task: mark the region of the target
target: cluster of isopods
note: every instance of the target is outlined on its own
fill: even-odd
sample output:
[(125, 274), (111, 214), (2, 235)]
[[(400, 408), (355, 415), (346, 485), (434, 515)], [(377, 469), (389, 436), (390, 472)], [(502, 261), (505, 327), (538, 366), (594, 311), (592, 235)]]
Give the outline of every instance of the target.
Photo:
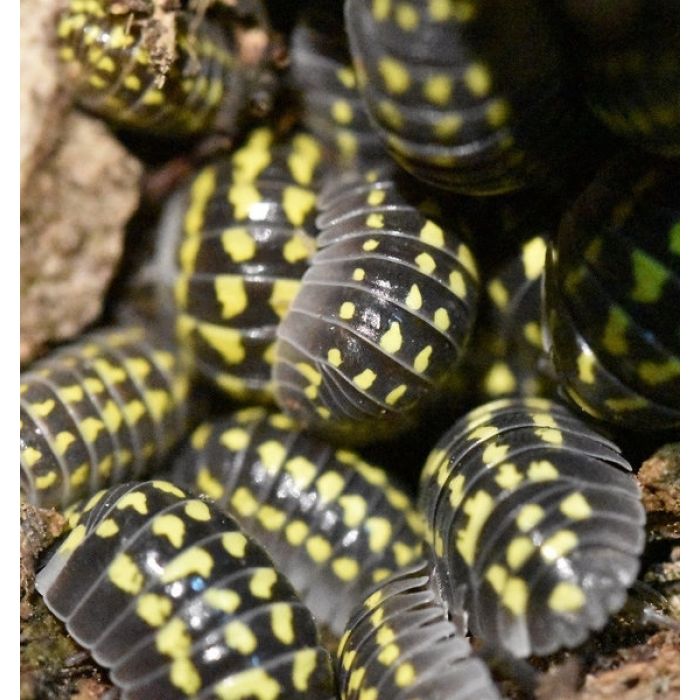
[[(43, 563), (36, 585), (50, 609), (109, 672), (125, 698), (243, 698), (480, 699), (502, 697), (487, 662), (495, 656), (514, 663), (581, 644), (622, 607), (640, 569), (646, 519), (631, 466), (613, 440), (628, 433), (664, 436), (679, 428), (679, 7), (650, 0), (563, 3), (558, 9), (538, 0), (360, 0), (292, 4), (280, 29), (277, 2), (68, 0), (56, 23), (57, 53), (78, 105), (118, 129), (172, 139), (225, 132), (233, 148), (201, 162), (164, 204), (153, 262), (158, 316), (92, 333), (42, 359), (21, 375), (21, 497), (34, 505), (64, 509), (69, 531)], [(156, 53), (152, 26), (171, 12), (174, 60), (164, 68)], [(318, 625), (341, 639), (337, 651), (321, 645)], [(425, 463), (412, 484), (409, 443)], [(262, 50), (245, 48), (251, 30)]]

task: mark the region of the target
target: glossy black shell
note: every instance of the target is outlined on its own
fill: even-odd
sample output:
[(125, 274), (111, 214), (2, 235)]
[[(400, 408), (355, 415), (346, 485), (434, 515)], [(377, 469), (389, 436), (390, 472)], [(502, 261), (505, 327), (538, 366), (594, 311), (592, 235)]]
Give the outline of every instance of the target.
[(20, 376), (20, 458), (22, 495), (28, 502), (42, 507), (65, 506), (104, 487), (142, 476), (157, 467), (172, 446), (186, 435), (189, 377), (171, 343), (148, 336), (142, 327), (124, 327), (90, 334), (78, 342), (55, 351)]
[(164, 228), (172, 222), (178, 230), (179, 250), (177, 277), (174, 288), (179, 339), (193, 352), (196, 366), (202, 374), (233, 397), (271, 401), (270, 376), (275, 354), (275, 335), (277, 326), (298, 290), (301, 278), (315, 249), (316, 180), (322, 155), (319, 143), (307, 133), (296, 133), (283, 142), (275, 142), (271, 129), (262, 127), (252, 131), (240, 149), (202, 169), (184, 192), (176, 195), (171, 205), (177, 211), (164, 216)]
[(452, 700), (496, 700), (501, 697), (490, 676), (489, 670), (482, 660), (472, 654), (469, 641), (461, 636), (454, 625), (447, 618), (447, 611), (439, 595), (431, 567), (424, 561), (403, 570), (384, 582), (354, 611), (338, 650), (340, 695), (343, 700), (389, 700), (409, 698), (441, 698)]
[(190, 698), (335, 698), (328, 653), (320, 647), (314, 621), (285, 578), (276, 571), (264, 550), (242, 533), (232, 517), (164, 481), (125, 484), (97, 494), (73, 517), (72, 530), (37, 577), (36, 586), (50, 610), (64, 622), (72, 638), (90, 650), (96, 661), (109, 669), (111, 677), (124, 699), (163, 700)]
[(645, 515), (636, 481), (616, 446), (587, 427), (564, 407), (543, 399), (501, 399), (478, 407), (456, 423), (440, 440), (427, 460), (421, 479), (419, 506), (426, 519), (429, 540), (437, 565), (438, 579), (454, 621), (464, 623), (475, 636), (516, 656), (543, 655), (582, 643), (592, 630), (598, 630), (626, 601), (626, 589), (635, 581), (645, 540), (644, 529)]
[(176, 462), (168, 477), (190, 491), (207, 495), (235, 517), (244, 530), (264, 546), (280, 571), (286, 575), (319, 622), (329, 626), (337, 636), (342, 633), (352, 608), (358, 605), (367, 589), (399, 568), (413, 562), (421, 551), (421, 521), (406, 493), (392, 484), (385, 471), (364, 462), (355, 452), (338, 449), (300, 431), (288, 417), (279, 413), (271, 414), (260, 408), (250, 408), (215, 422), (202, 424), (193, 434), (186, 451)]
[(215, 21), (207, 16), (196, 18), (192, 12), (174, 12), (158, 16), (164, 27), (172, 27), (174, 59), (171, 64), (163, 63), (169, 40), (165, 28), (159, 35), (153, 32), (156, 13), (153, 8), (128, 12), (113, 10), (110, 0), (69, 0), (68, 5), (57, 21), (58, 56), (65, 65), (66, 82), (82, 107), (104, 118), (114, 125), (164, 136), (181, 136), (216, 128), (229, 132), (234, 130), (240, 117), (247, 108), (264, 64), (249, 67), (242, 62), (234, 42), (234, 27), (231, 23)]
[(516, 190), (550, 176), (574, 151), (582, 131), (581, 111), (571, 99), (556, 28), (543, 6), (529, 0), (491, 0), (487, 3), (458, 0), (392, 2), (388, 0), (346, 0), (346, 26), (361, 93), (370, 116), (392, 156), (411, 174), (438, 187), (470, 194), (496, 194)]
[(366, 442), (410, 429), (420, 411), (443, 389), (464, 357), (476, 313), (479, 275), (469, 246), (454, 233), (455, 227), (441, 220), (440, 210), (424, 193), (404, 187), (390, 171), (370, 171), (334, 181), (319, 195), (318, 249), (302, 279), (300, 289), (277, 330), (278, 348), (272, 377), (277, 404), (303, 426), (352, 443)]
[(603, 169), (564, 216), (556, 242), (549, 252), (546, 271), (545, 300), (547, 325), (545, 339), (565, 394), (584, 411), (597, 418), (634, 430), (656, 430), (677, 428), (680, 420), (680, 286), (679, 172), (674, 164), (627, 152), (616, 157)]

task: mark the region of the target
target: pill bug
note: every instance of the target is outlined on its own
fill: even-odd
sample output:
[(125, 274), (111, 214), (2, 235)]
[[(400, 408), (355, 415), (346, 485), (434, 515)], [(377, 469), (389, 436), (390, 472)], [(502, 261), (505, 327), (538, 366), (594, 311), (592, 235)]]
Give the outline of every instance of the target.
[(678, 3), (661, 3), (650, 0), (627, 0), (593, 4), (576, 0), (569, 0), (563, 4), (572, 27), (572, 57), (578, 64), (588, 103), (594, 113), (612, 132), (652, 152), (671, 157), (680, 155), (680, 12)]
[(126, 8), (111, 0), (70, 0), (66, 9), (57, 19), (58, 54), (65, 67), (67, 82), (80, 106), (118, 126), (164, 136), (181, 136), (213, 129), (232, 133), (251, 106), (251, 101), (263, 83), (271, 81), (273, 74), (266, 54), (252, 61), (241, 55), (240, 38), (235, 21), (196, 15), (193, 11), (168, 12), (149, 3), (137, 9)]
[(352, 608), (359, 603), (365, 590), (394, 571), (414, 561), (421, 551), (421, 521), (408, 496), (391, 483), (385, 471), (365, 463), (356, 453), (336, 448), (299, 430), (288, 417), (280, 413), (271, 414), (261, 408), (249, 408), (214, 422), (204, 423), (193, 433), (186, 452), (178, 458), (169, 478), (191, 491), (206, 494), (234, 516), (244, 530), (264, 546), (280, 571), (286, 575), (319, 622), (326, 625), (340, 637)]
[(420, 413), (454, 377), (466, 350), (476, 312), (479, 276), (470, 248), (441, 216), (437, 203), (409, 186), (388, 170), (371, 170), (362, 175), (352, 175), (332, 181), (319, 195), (317, 250), (286, 315), (277, 328), (278, 348), (272, 376), (277, 404), (303, 426), (339, 440), (357, 443), (375, 440), (410, 429)]
[(507, 193), (550, 177), (577, 150), (583, 130), (583, 114), (571, 97), (557, 30), (549, 16), (533, 2), (442, 0), (431, 2), (376, 0), (348, 0), (345, 6), (346, 26), (361, 93), (372, 121), (390, 152), (400, 165), (416, 177), (443, 188), (475, 195)]
[(639, 489), (627, 463), (615, 445), (588, 428), (563, 407), (544, 399), (501, 399), (482, 405), (457, 422), (440, 440), (429, 457), (420, 479), (419, 506), (425, 517), (429, 542), (434, 552), (439, 580), (453, 618), (487, 643), (519, 657), (548, 654), (563, 647), (572, 647), (582, 643), (591, 631), (602, 628), (610, 614), (620, 609), (639, 569), (639, 557), (644, 546), (644, 515)]
[(36, 586), (50, 610), (65, 623), (69, 634), (106, 668), (125, 699), (282, 697), (287, 698), (334, 698), (329, 656), (320, 646), (311, 613), (299, 601), (289, 582), (277, 572), (265, 551), (240, 531), (235, 521), (219, 509), (188, 495), (170, 482), (156, 480), (119, 486), (98, 493), (81, 509), (74, 513), (71, 531), (36, 578)]
[(376, 588), (354, 612), (339, 646), (338, 659), (340, 695), (343, 700), (410, 698), (449, 698), (453, 700), (495, 700), (501, 697), (492, 680), (486, 664), (471, 652), (469, 641), (460, 636), (455, 627), (447, 618), (447, 612), (437, 590), (431, 567), (424, 560), (396, 574)]
[(678, 170), (671, 165), (626, 151), (607, 164), (563, 218), (556, 242), (549, 251), (545, 284), (546, 324), (545, 341), (565, 394), (591, 416), (634, 430), (675, 429), (679, 424), (680, 362), (679, 304), (680, 240)]
[(22, 496), (30, 503), (43, 507), (64, 506), (110, 485), (141, 476), (158, 464), (176, 442), (186, 435), (189, 376), (171, 343), (148, 336), (141, 326), (107, 329), (87, 336), (75, 343), (55, 351), (22, 374), (20, 380), (20, 455)]
[(512, 258), (503, 265), (486, 283), (485, 306), (477, 323), (470, 361), (476, 379), (474, 395), (479, 403), (505, 396), (541, 396), (554, 393), (553, 383), (539, 367), (544, 355), (541, 333), (541, 286), (548, 240), (540, 234), (527, 240)]
[(291, 76), (294, 83), (300, 90), (303, 109), (303, 123), (326, 147), (339, 165), (347, 167), (356, 163), (366, 164), (385, 158), (385, 151), (380, 139), (370, 123), (357, 88), (357, 82), (348, 47), (341, 13), (335, 14), (326, 7), (307, 11), (292, 33), (290, 43)]
[(193, 352), (198, 371), (233, 397), (271, 401), (270, 376), (275, 350), (275, 329), (299, 287), (299, 281), (315, 248), (316, 179), (319, 175), (322, 154), (320, 144), (306, 132), (296, 133), (285, 141), (275, 143), (271, 129), (262, 127), (251, 132), (243, 145), (232, 154), (202, 169), (183, 193), (176, 194), (164, 221), (163, 246), (169, 249), (167, 227), (174, 222), (179, 243), (179, 256), (174, 287), (179, 339)]

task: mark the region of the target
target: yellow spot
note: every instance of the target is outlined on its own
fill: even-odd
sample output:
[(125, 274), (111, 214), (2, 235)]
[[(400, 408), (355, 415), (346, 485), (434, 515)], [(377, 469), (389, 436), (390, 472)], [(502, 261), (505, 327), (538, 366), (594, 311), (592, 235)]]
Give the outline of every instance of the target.
[(308, 688), (308, 681), (316, 666), (316, 651), (313, 649), (303, 649), (295, 653), (292, 671), (292, 682), (295, 689), (299, 691), (306, 691)]
[(434, 104), (440, 106), (444, 106), (448, 104), (450, 100), (452, 92), (452, 82), (449, 76), (444, 74), (434, 74), (427, 79), (423, 86), (423, 93), (428, 100)]
[(356, 82), (354, 73), (352, 69), (348, 66), (344, 66), (336, 70), (336, 75), (338, 79), (346, 88), (350, 90), (354, 90), (356, 86)]
[(320, 385), (322, 380), (322, 375), (312, 366), (306, 363), (299, 363), (295, 366), (299, 372), (305, 378), (312, 384), (316, 386)]
[(578, 376), (581, 381), (587, 384), (593, 384), (595, 381), (594, 369), (595, 365), (595, 360), (591, 354), (582, 353), (577, 357)]
[(234, 329), (222, 327), (207, 323), (199, 323), (198, 330), (202, 337), (228, 364), (235, 365), (241, 362), (245, 357), (245, 350), (243, 346), (240, 332)]
[(542, 237), (536, 237), (523, 245), (522, 252), (522, 260), (525, 274), (528, 280), (533, 280), (540, 276), (544, 268), (546, 253), (546, 243)]
[(523, 615), (527, 608), (527, 604), (529, 595), (527, 584), (522, 578), (512, 577), (506, 581), (502, 594), (502, 599), (503, 603), (515, 616), (519, 616)]
[(152, 593), (147, 593), (140, 597), (137, 602), (136, 611), (137, 615), (152, 627), (161, 627), (170, 615), (172, 611), (172, 602), (168, 597), (159, 595)]
[(395, 9), (395, 13), (396, 23), (405, 31), (413, 31), (419, 26), (419, 14), (413, 6), (407, 3), (398, 3)]
[(498, 396), (515, 392), (517, 385), (517, 380), (506, 363), (501, 361), (496, 361), (489, 369), (483, 381), (485, 390), (489, 396)]
[(272, 589), (278, 579), (276, 571), (272, 568), (267, 567), (257, 570), (250, 580), (249, 588), (252, 594), (258, 598), (265, 599), (270, 599), (272, 595)]
[[(459, 114), (449, 113), (441, 117), (434, 123), (433, 128), (435, 135), (440, 139), (449, 139), (455, 135), (463, 125), (463, 119)], [(444, 163), (449, 166), (451, 163), (448, 156), (448, 160)]]
[(413, 310), (417, 310), (421, 308), (422, 304), (422, 296), (419, 288), (416, 284), (412, 284), (408, 294), (405, 301), (407, 307)]
[(378, 102), (377, 109), (382, 120), (388, 124), (394, 131), (400, 131), (403, 127), (403, 117), (399, 109), (391, 102), (385, 99)]
[[(39, 461), (43, 457), (40, 451), (32, 447), (28, 447), (23, 450), (21, 454), (22, 458), (26, 464), (30, 468)], [(47, 486), (54, 482), (56, 478), (55, 472), (49, 472), (52, 477), (51, 482)], [(38, 476), (37, 483), (39, 478), (43, 478)]]
[(119, 510), (123, 510), (130, 507), (140, 514), (145, 516), (148, 512), (148, 508), (146, 496), (143, 492), (134, 491), (125, 495), (118, 500), (115, 507)]
[(114, 402), (110, 400), (107, 403), (102, 413), (102, 417), (107, 428), (111, 433), (115, 433), (119, 430), (122, 420), (122, 415), (117, 406)]
[(385, 56), (378, 61), (377, 67), (383, 79), (388, 92), (394, 94), (400, 94), (404, 92), (409, 88), (411, 81), (409, 73), (405, 66), (395, 59)]
[(55, 400), (49, 399), (41, 403), (32, 404), (32, 408), (36, 415), (43, 418), (48, 416), (51, 412), (55, 406)]
[(189, 500), (185, 506), (184, 511), (187, 516), (192, 519), (201, 522), (208, 522), (211, 518), (211, 512), (207, 504), (202, 501), (196, 500)]
[(249, 517), (257, 510), (258, 504), (250, 490), (245, 487), (239, 487), (233, 494), (230, 500), (231, 505), (235, 512), (244, 517)]
[(390, 542), (392, 531), (391, 523), (386, 518), (378, 517), (369, 517), (365, 524), (365, 528), (369, 534), (369, 547), (371, 551), (377, 553), (383, 551)]
[(294, 546), (299, 546), (306, 538), (310, 528), (301, 520), (294, 520), (285, 529), (285, 534), (288, 542)]
[(592, 510), (587, 500), (583, 494), (579, 492), (574, 492), (561, 501), (559, 508), (563, 514), (572, 520), (582, 520), (590, 517)]
[(222, 538), (222, 544), (225, 550), (232, 556), (238, 558), (244, 557), (247, 545), (247, 537), (241, 532), (226, 532)]
[(607, 321), (602, 338), (602, 343), (605, 349), (613, 355), (619, 356), (627, 354), (629, 350), (626, 333), (629, 323), (629, 318), (622, 308), (617, 305), (613, 305), (610, 307)]
[(528, 532), (539, 523), (546, 513), (543, 508), (536, 504), (527, 504), (522, 506), (516, 518), (516, 525), (521, 532)]
[(279, 471), (286, 456), (286, 450), (284, 446), (281, 442), (274, 440), (269, 440), (259, 446), (257, 450), (258, 454), (263, 465), (268, 473), (275, 474)]
[(248, 446), (250, 439), (250, 434), (241, 428), (230, 428), (220, 435), (219, 442), (230, 450), (235, 452), (244, 449)]
[(342, 496), (338, 499), (339, 504), (343, 510), (343, 521), (348, 527), (353, 528), (359, 526), (366, 516), (367, 504), (363, 496), (350, 494)]
[(529, 480), (534, 482), (554, 480), (559, 476), (559, 473), (555, 466), (548, 460), (531, 461), (527, 472), (527, 476)]
[(204, 578), (208, 577), (214, 564), (213, 558), (207, 551), (200, 547), (192, 547), (171, 560), (165, 567), (161, 576), (162, 583), (170, 583), (196, 573)]
[(503, 125), (508, 119), (510, 113), (510, 109), (506, 101), (502, 99), (496, 99), (491, 102), (488, 107), (486, 113), (486, 119), (490, 126), (497, 128)]
[(77, 402), (83, 400), (84, 396), (84, 392), (82, 388), (77, 385), (61, 388), (59, 392), (61, 397), (64, 401), (68, 403), (72, 403)]
[(509, 294), (502, 282), (498, 279), (494, 279), (488, 286), (489, 295), (497, 307), (501, 309), (505, 309), (509, 301)]
[(301, 226), (310, 212), (314, 209), (316, 198), (314, 193), (307, 189), (291, 185), (284, 188), (282, 199), (282, 207), (289, 221), (295, 226)]
[(418, 255), (415, 259), (417, 265), (421, 272), (425, 274), (429, 275), (436, 269), (436, 264), (434, 258), (429, 254), (424, 252)]
[[(278, 414), (269, 415), (268, 421), (270, 425), (278, 429), (283, 430), (291, 430), (295, 428), (295, 424), (293, 420), (289, 417), (283, 414)], [(260, 418), (264, 413), (260, 414)]]
[(456, 548), (466, 563), (470, 565), (474, 563), (478, 538), (482, 529), (494, 507), (493, 498), (485, 491), (479, 490), (475, 495), (465, 501), (464, 512), (469, 518), (466, 527), (457, 533)]
[(644, 361), (639, 364), (638, 371), (639, 376), (644, 382), (653, 386), (664, 383), (676, 378), (680, 375), (680, 369), (678, 359), (671, 358), (662, 363), (657, 363), (650, 361)]
[(204, 602), (210, 607), (230, 614), (236, 611), (240, 605), (241, 599), (237, 592), (230, 590), (214, 588), (210, 588), (205, 591), (203, 598)]
[(162, 105), (164, 101), (164, 95), (162, 91), (156, 88), (151, 88), (142, 95), (141, 100), (143, 104), (150, 106), (155, 106)]
[(134, 562), (128, 555), (122, 552), (117, 555), (109, 566), (107, 573), (110, 581), (116, 586), (125, 592), (134, 595), (138, 594), (143, 586), (144, 580), (143, 576)]
[(187, 696), (193, 696), (201, 688), (201, 679), (195, 666), (189, 658), (182, 657), (175, 659), (171, 665), (169, 676), (172, 685), (180, 690)]
[(140, 400), (134, 399), (125, 406), (124, 411), (126, 422), (131, 425), (135, 425), (145, 414), (146, 410), (144, 405)]
[(119, 532), (119, 527), (116, 521), (111, 518), (107, 518), (101, 522), (99, 526), (95, 530), (96, 535), (103, 538), (107, 538), (112, 536)]
[(427, 368), (429, 364), (429, 360), (433, 349), (431, 345), (428, 345), (421, 350), (416, 356), (413, 363), (414, 369), (418, 372), (423, 373)]
[(308, 259), (315, 252), (315, 245), (313, 239), (303, 233), (296, 232), (292, 236), (285, 244), (283, 248), (283, 255), (286, 261), (293, 264), (302, 260)]
[(215, 279), (215, 288), (217, 300), (221, 305), (221, 319), (229, 319), (238, 315), (247, 308), (248, 301), (243, 278), (237, 275), (217, 275)]
[(317, 563), (322, 563), (328, 560), (332, 553), (332, 547), (326, 539), (318, 535), (315, 535), (308, 539), (306, 543), (306, 549), (310, 557)]
[(299, 280), (276, 279), (274, 283), (272, 293), (269, 300), (269, 304), (280, 319), (285, 316), (292, 301), (296, 296), (301, 285)]
[(373, 16), (376, 21), (382, 21), (386, 20), (389, 16), (391, 7), (391, 0), (373, 0), (372, 8), (372, 12)]
[(397, 686), (402, 687), (408, 686), (414, 682), (416, 677), (415, 670), (412, 664), (408, 662), (403, 662), (397, 669), (395, 673), (394, 679)]
[(548, 601), (549, 608), (559, 613), (571, 613), (579, 611), (584, 606), (586, 599), (585, 594), (581, 588), (575, 584), (567, 582), (560, 582), (555, 586), (550, 595)]
[(660, 299), (663, 292), (663, 288), (669, 276), (668, 271), (658, 262), (639, 249), (635, 249), (631, 256), (635, 285), (630, 295), (631, 300), (642, 303), (655, 303)]
[(217, 683), (214, 689), (216, 696), (220, 700), (249, 700), (253, 698), (260, 700), (275, 700), (281, 697), (282, 687), (262, 668), (252, 668), (247, 670), (234, 674)]
[(61, 552), (73, 552), (80, 544), (85, 539), (86, 529), (84, 525), (80, 524), (69, 534), (62, 544), (58, 551)]
[(429, 0), (428, 5), (428, 11), (431, 18), (436, 21), (446, 21), (450, 17), (452, 9), (451, 4), (451, 0)]
[(89, 465), (86, 463), (74, 470), (70, 477), (70, 482), (71, 486), (76, 487), (82, 484), (87, 480), (89, 473)]
[[(108, 84), (104, 79), (97, 75), (91, 75), (89, 79), (90, 85), (100, 90), (105, 89)], [(145, 98), (153, 99), (154, 94), (152, 90), (144, 95), (144, 103), (148, 104)], [(155, 93), (156, 95), (159, 93)], [(150, 103), (153, 104), (153, 102)]]
[(316, 165), (320, 162), (322, 154), (321, 149), (317, 141), (312, 137), (306, 134), (300, 134), (295, 136), (292, 142), (293, 149), (288, 159), (288, 166), (293, 177), (296, 182), (302, 185), (308, 185), (311, 183)]
[(327, 354), (327, 359), (333, 366), (337, 367), (341, 365), (343, 360), (340, 350), (337, 348), (331, 348)]
[(541, 332), (539, 323), (533, 321), (525, 324), (523, 328), (523, 334), (526, 340), (533, 346), (539, 349), (543, 348)]
[(506, 560), (511, 570), (516, 571), (521, 567), (530, 556), (535, 549), (535, 546), (529, 537), (519, 536), (513, 539), (509, 544), (506, 551)]
[(511, 490), (518, 486), (524, 477), (513, 463), (504, 463), (498, 469), (498, 474), (495, 478), (496, 483), (503, 489)]
[(401, 542), (396, 542), (392, 545), (392, 549), (397, 566), (401, 567), (409, 564), (416, 559), (417, 553), (415, 549)]
[(287, 515), (282, 511), (266, 504), (260, 507), (256, 517), (268, 531), (276, 531), (280, 530), (284, 523)]
[(220, 482), (214, 477), (212, 475), (208, 468), (204, 467), (198, 472), (196, 481), (197, 487), (203, 493), (215, 499), (219, 498), (223, 495), (224, 489)]
[(221, 235), (221, 243), (223, 248), (233, 262), (237, 263), (249, 260), (254, 257), (256, 249), (256, 241), (244, 227), (233, 227), (225, 230)]
[(152, 530), (155, 535), (166, 537), (174, 548), (181, 548), (185, 533), (185, 523), (178, 517), (171, 514), (164, 514), (156, 517), (152, 523)]
[(403, 340), (401, 333), (401, 328), (399, 322), (392, 322), (388, 331), (383, 334), (380, 339), (380, 347), (390, 354), (396, 353), (401, 348)]
[(563, 436), (561, 431), (555, 429), (549, 428), (539, 428), (534, 431), (537, 436), (545, 442), (556, 445), (563, 445)]
[(458, 270), (453, 270), (449, 276), (449, 284), (450, 288), (455, 294), (461, 298), (466, 298), (466, 286), (464, 278), (462, 274)]
[(319, 494), (320, 499), (324, 502), (329, 502), (335, 500), (342, 491), (345, 485), (345, 482), (338, 472), (333, 471), (329, 471), (316, 480), (316, 488)]
[(434, 316), (434, 323), (437, 328), (441, 331), (447, 331), (450, 326), (450, 320), (449, 315), (446, 309), (441, 307), (435, 311)]
[(253, 182), (269, 164), (271, 160), (271, 154), (269, 148), (273, 139), (272, 130), (264, 128), (258, 128), (252, 132), (244, 146), (236, 151), (232, 157), (233, 179), (238, 182)]
[(353, 377), (353, 383), (361, 389), (366, 390), (370, 388), (373, 384), (376, 378), (376, 373), (369, 369), (365, 369), (359, 374)]
[(273, 606), (271, 612), (271, 628), (275, 637), (284, 644), (290, 645), (295, 640), (293, 625), (293, 615), (291, 606), (286, 603), (281, 603)]
[(467, 88), (475, 97), (484, 97), (491, 91), (491, 76), (487, 68), (482, 63), (474, 62), (469, 65), (464, 74), (464, 81)]
[(561, 557), (567, 554), (576, 547), (578, 543), (578, 539), (575, 533), (570, 530), (560, 530), (543, 542), (541, 546), (541, 556), (547, 563), (552, 563)]
[(395, 405), (398, 400), (404, 395), (407, 389), (407, 385), (401, 384), (393, 389), (386, 395), (385, 399), (385, 403), (391, 406)]
[(257, 189), (253, 184), (244, 182), (239, 184), (234, 182), (229, 189), (228, 197), (229, 201), (233, 208), (234, 216), (235, 220), (241, 220), (249, 216), (250, 210), (254, 205), (261, 201), (262, 197)]
[(445, 242), (443, 229), (433, 222), (429, 220), (427, 220), (420, 232), (420, 239), (428, 244), (438, 248), (444, 247)]
[(353, 271), (352, 278), (355, 281), (363, 281), (365, 278), (365, 271), (361, 268), (357, 268)]
[(142, 84), (138, 77), (132, 74), (128, 76), (124, 79), (124, 84), (126, 88), (130, 90), (135, 92), (141, 90)]
[(161, 480), (155, 480), (151, 482), (152, 487), (156, 488), (161, 491), (165, 493), (169, 493), (174, 495), (180, 498), (184, 498), (186, 494), (180, 488), (169, 482)]
[[(633, 411), (641, 408), (645, 408), (648, 405), (646, 399), (640, 396), (635, 396), (635, 397), (612, 399), (605, 399), (605, 405), (612, 410), (617, 411)], [(580, 397), (575, 397), (578, 404), (582, 404)], [(589, 411), (588, 412), (595, 416), (596, 414)]]
[(157, 632), (155, 638), (157, 651), (174, 659), (186, 657), (189, 652), (191, 644), (191, 639), (187, 631), (187, 625), (182, 619), (174, 618)]
[(352, 121), (353, 113), (351, 105), (345, 99), (337, 99), (331, 106), (331, 115), (336, 122), (340, 124), (348, 124)]

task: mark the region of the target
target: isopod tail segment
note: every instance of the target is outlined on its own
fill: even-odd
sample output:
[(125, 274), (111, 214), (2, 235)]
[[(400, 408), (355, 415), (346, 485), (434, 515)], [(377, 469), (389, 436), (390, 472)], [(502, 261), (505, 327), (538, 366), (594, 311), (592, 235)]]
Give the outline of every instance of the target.
[(202, 16), (190, 10), (166, 10), (154, 3), (146, 9), (126, 9), (108, 0), (68, 0), (67, 8), (57, 19), (58, 57), (65, 66), (68, 86), (80, 106), (101, 117), (114, 126), (164, 137), (178, 137), (213, 131), (234, 135), (250, 116), (260, 116), (260, 104), (272, 104), (272, 98), (263, 99), (263, 93), (274, 91), (276, 82), (272, 46), (265, 25), (248, 31), (243, 21), (264, 21), (263, 11), (241, 18), (229, 9), (219, 8)]
[(479, 273), (468, 242), (463, 240), (437, 201), (388, 167), (357, 173), (329, 182), (319, 196), (317, 250), (301, 280), (301, 284), (277, 330), (277, 353), (273, 369), (273, 387), (278, 405), (304, 427), (337, 441), (357, 444), (383, 439), (410, 430), (433, 402), (438, 402), (459, 379), (459, 368), (466, 352), (476, 312), (479, 289)]
[(448, 619), (432, 568), (425, 560), (402, 570), (376, 587), (354, 611), (339, 645), (338, 662), (340, 697), (344, 700), (374, 699), (396, 700), (400, 698), (431, 697), (455, 700), (498, 700), (501, 696), (492, 679), (488, 667), (472, 650), (469, 642)]
[(189, 425), (190, 373), (175, 345), (162, 337), (152, 338), (142, 326), (110, 328), (90, 334), (75, 343), (58, 349), (29, 368), (20, 378), (20, 442), (21, 496), (30, 503), (42, 507), (64, 507), (101, 489), (145, 474), (159, 465), (175, 443), (186, 435)]
[(470, 632), (490, 645), (518, 657), (547, 654), (582, 643), (592, 631), (602, 629), (610, 615), (621, 608), (636, 577), (645, 540), (645, 515), (638, 486), (629, 465), (614, 444), (594, 432), (564, 407), (542, 398), (496, 400), (471, 411), (443, 436), (429, 456), (421, 476), (419, 507), (424, 517), (440, 583), (449, 609), (458, 623), (463, 619)]
[(674, 430), (680, 425), (680, 346), (679, 323), (680, 231), (678, 166), (671, 162), (624, 150), (606, 164), (563, 217), (557, 238), (550, 245), (545, 274), (545, 343), (566, 397), (594, 418), (631, 431)]
[(336, 696), (329, 654), (319, 644), (317, 628), (308, 609), (301, 603), (289, 582), (276, 570), (264, 549), (242, 532), (234, 519), (209, 503), (189, 495), (168, 481), (130, 482), (96, 494), (69, 518), (70, 531), (37, 576), (36, 585), (49, 609), (63, 622), (72, 638), (90, 651), (95, 661), (109, 669), (111, 678), (125, 700), (200, 698), (284, 697), (293, 700), (330, 700)]

